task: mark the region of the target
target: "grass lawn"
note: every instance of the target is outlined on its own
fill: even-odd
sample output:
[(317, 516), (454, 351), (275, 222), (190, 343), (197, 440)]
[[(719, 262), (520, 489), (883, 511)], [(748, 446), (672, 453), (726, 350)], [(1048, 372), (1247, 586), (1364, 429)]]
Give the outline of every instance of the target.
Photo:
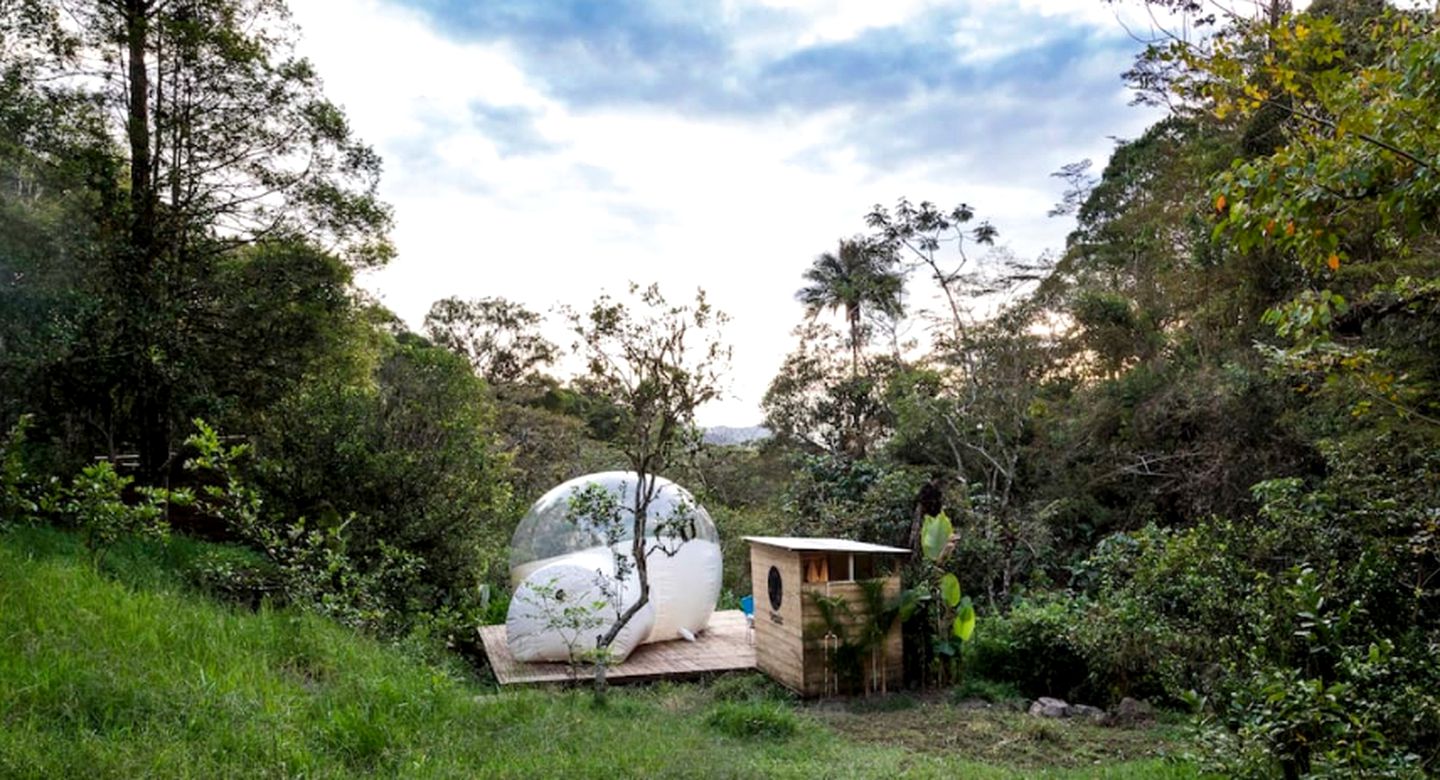
[[(872, 702), (861, 700), (847, 706), (824, 703), (810, 705), (815, 718), (852, 742), (902, 747), (919, 754), (939, 756), (964, 756), (971, 760), (1032, 771), (1047, 768), (1089, 768), (1181, 756), (1187, 751), (1187, 727), (1178, 721), (1141, 728), (1115, 728), (1096, 725), (1083, 719), (1059, 720), (1036, 718), (1010, 706), (966, 703), (958, 707), (943, 695), (912, 697), (903, 694)], [(1167, 776), (1187, 776), (1183, 773), (1168, 774), (1145, 763), (1146, 769)]]
[(218, 603), (188, 588), (178, 570), (191, 558), (218, 553), (213, 546), (181, 540), (163, 544), (126, 544), (109, 556), (105, 573), (91, 571), (72, 536), (45, 529), (0, 531), (0, 778), (109, 777), (679, 777), (1194, 777), (1191, 767), (1151, 757), (1176, 743), (1168, 731), (1124, 732), (1034, 721), (1018, 714), (962, 710), (940, 701), (897, 701), (893, 706), (795, 705), (770, 699), (758, 678), (733, 678), (710, 685), (662, 685), (616, 690), (608, 707), (596, 709), (585, 691), (498, 691), (477, 682), (459, 665), (436, 664), (306, 614), (263, 608), (255, 612)]

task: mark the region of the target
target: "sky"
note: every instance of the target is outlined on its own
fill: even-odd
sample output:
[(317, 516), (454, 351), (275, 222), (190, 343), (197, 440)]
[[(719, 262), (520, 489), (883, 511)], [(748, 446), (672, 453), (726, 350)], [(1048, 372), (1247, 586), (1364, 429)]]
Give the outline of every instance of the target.
[[(814, 256), (865, 230), (865, 213), (903, 197), (948, 207), (967, 202), (1000, 230), (1000, 245), (1026, 259), (1062, 248), (1071, 220), (1046, 216), (1065, 187), (1051, 172), (1088, 157), (1101, 169), (1117, 138), (1134, 138), (1158, 116), (1131, 103), (1120, 76), (1140, 48), (1110, 3), (1096, 0), (696, 0), (684, 2), (541, 0), (290, 0), (302, 52), (316, 63), (330, 98), (345, 107), (354, 130), (386, 160), (380, 195), (395, 207), (397, 258), (360, 283), (417, 330), (432, 302), (442, 297), (502, 296), (545, 314), (559, 304), (582, 309), (602, 291), (623, 292), (629, 282), (656, 283), (674, 300), (701, 288), (731, 319), (723, 335), (733, 349), (728, 396), (700, 410), (702, 425), (754, 425), (761, 421), (760, 401), (805, 315), (793, 296)], [(556, 315), (546, 333), (563, 347), (571, 343)]]

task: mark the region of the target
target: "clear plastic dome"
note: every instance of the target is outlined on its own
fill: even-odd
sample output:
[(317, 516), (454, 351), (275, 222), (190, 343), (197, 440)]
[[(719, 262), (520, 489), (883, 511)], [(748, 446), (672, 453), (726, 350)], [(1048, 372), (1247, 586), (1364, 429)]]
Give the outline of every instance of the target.
[[(544, 494), (521, 520), (512, 538), (510, 580), (516, 594), (563, 573), (573, 580), (578, 570), (591, 583), (608, 579), (616, 583), (622, 601), (634, 598), (639, 591), (634, 570), (616, 581), (615, 555), (630, 556), (633, 542), (633, 509), (638, 477), (632, 472), (603, 472), (567, 481)], [(723, 569), (718, 533), (710, 516), (689, 492), (669, 480), (656, 477), (654, 495), (649, 507), (647, 534), (656, 544), (646, 546), (653, 624), (635, 638), (638, 643), (664, 641), (703, 632), (718, 599)], [(544, 619), (513, 599), (506, 629), (511, 635), (511, 646), (521, 660), (546, 660), (561, 652)], [(615, 500), (618, 510), (617, 537), (608, 541), (603, 524), (584, 512), (585, 501), (577, 499), (587, 490), (600, 490)], [(582, 582), (569, 583), (566, 590), (577, 590)]]
[[(589, 516), (579, 515), (572, 518), (571, 499), (593, 484), (619, 499), (621, 526), (620, 540), (626, 544), (621, 553), (628, 553), (633, 531), (633, 508), (638, 477), (634, 472), (613, 471), (592, 474), (569, 480), (550, 490), (535, 502), (519, 523), (512, 538), (510, 553), (511, 587), (517, 586), (531, 572), (559, 558), (579, 553), (592, 553), (607, 546), (604, 529)], [(656, 489), (649, 510), (648, 534), (653, 538), (668, 518), (685, 517), (683, 539), (668, 535), (658, 540), (670, 547), (681, 541), (697, 540), (718, 545), (719, 537), (711, 517), (689, 492), (672, 481), (655, 476)]]

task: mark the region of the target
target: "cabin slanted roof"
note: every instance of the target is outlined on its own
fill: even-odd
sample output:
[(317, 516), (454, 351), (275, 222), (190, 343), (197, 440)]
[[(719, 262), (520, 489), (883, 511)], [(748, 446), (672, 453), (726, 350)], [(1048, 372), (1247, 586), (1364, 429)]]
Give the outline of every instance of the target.
[(759, 544), (799, 552), (875, 553), (897, 555), (909, 555), (912, 551), (908, 549), (833, 538), (745, 536), (742, 540), (755, 544)]

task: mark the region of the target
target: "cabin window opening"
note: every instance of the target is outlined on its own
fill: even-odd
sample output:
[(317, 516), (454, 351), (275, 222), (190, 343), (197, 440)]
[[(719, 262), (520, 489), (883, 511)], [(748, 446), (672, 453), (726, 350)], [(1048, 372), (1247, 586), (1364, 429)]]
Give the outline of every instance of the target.
[(801, 560), (804, 584), (861, 581), (887, 576), (891, 573), (875, 556), (859, 553), (837, 552), (818, 552), (801, 555)]
[(826, 554), (801, 555), (802, 566), (804, 574), (803, 583), (823, 583), (832, 581), (832, 575), (829, 558)]

